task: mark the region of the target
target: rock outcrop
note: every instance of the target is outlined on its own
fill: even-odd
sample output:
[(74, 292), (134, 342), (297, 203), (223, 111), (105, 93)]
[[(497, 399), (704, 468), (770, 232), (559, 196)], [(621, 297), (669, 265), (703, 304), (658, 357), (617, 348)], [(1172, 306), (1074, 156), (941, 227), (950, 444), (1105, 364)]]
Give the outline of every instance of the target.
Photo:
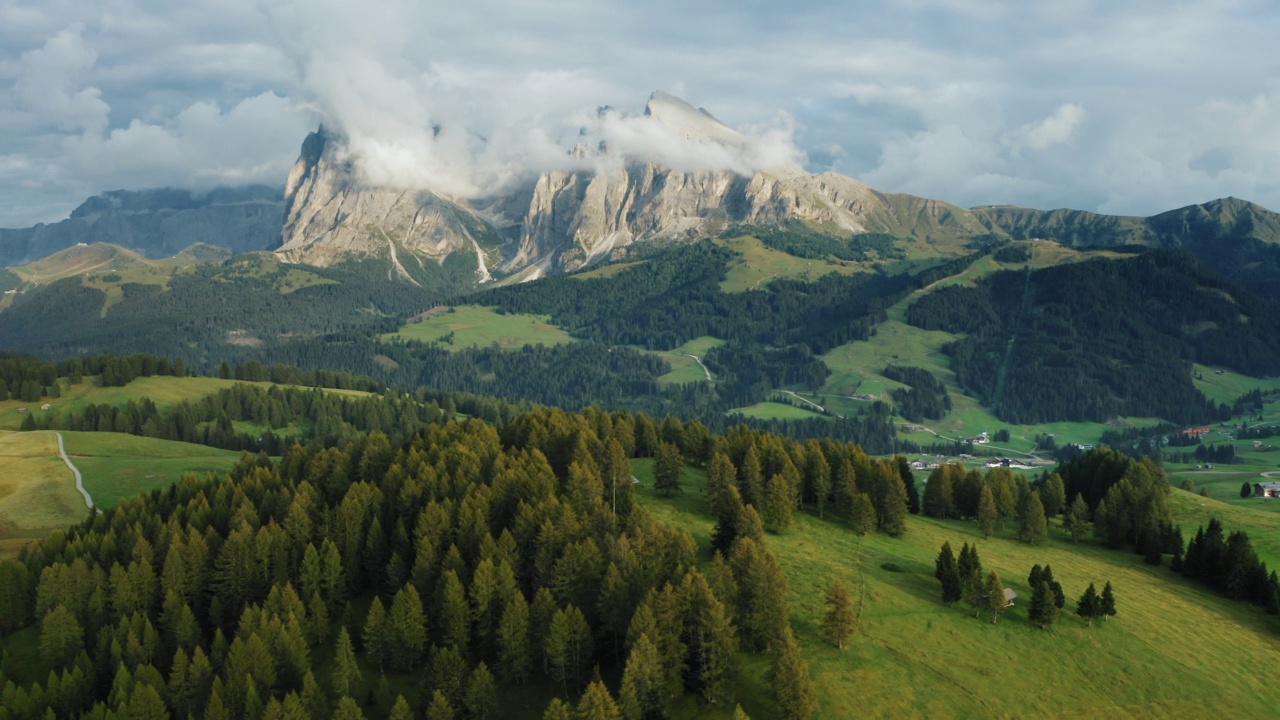
[(349, 259), (376, 257), (390, 259), (394, 272), (411, 278), (414, 262), (439, 261), (459, 251), (476, 255), (476, 281), (485, 282), (496, 274), (524, 279), (548, 272), (568, 271), (601, 259), (635, 242), (704, 238), (737, 224), (776, 226), (798, 221), (837, 234), (884, 232), (902, 236), (970, 236), (990, 232), (966, 210), (945, 203), (902, 195), (881, 193), (853, 179), (831, 173), (813, 175), (788, 162), (762, 169), (749, 169), (750, 141), (706, 112), (668, 94), (654, 93), (640, 122), (657, 123), (656, 132), (695, 151), (710, 150), (736, 169), (673, 169), (666, 164), (607, 146), (579, 147), (572, 152), (582, 169), (543, 172), (500, 197), (477, 200), (452, 199), (429, 191), (377, 187), (362, 181), (356, 161), (346, 157), (340, 140), (321, 131), (308, 137), (286, 186), (286, 216), (280, 253), (286, 260), (326, 266)]

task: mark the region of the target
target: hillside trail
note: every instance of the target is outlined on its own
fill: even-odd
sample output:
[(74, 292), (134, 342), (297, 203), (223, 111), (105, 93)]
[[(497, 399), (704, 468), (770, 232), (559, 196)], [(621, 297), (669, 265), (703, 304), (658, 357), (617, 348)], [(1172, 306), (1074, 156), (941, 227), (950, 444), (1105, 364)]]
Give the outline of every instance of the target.
[(706, 380), (710, 382), (714, 381), (709, 370), (698, 356), (688, 353), (683, 354), (695, 360), (700, 366), (703, 370), (706, 376)]
[(55, 433), (58, 439), (59, 453), (62, 459), (74, 474), (77, 490), (81, 493), (85, 500), (87, 507), (91, 509), (95, 507), (92, 499), (90, 495), (83, 485), (82, 475), (80, 471), (71, 461), (66, 453), (63, 436), (59, 433)]

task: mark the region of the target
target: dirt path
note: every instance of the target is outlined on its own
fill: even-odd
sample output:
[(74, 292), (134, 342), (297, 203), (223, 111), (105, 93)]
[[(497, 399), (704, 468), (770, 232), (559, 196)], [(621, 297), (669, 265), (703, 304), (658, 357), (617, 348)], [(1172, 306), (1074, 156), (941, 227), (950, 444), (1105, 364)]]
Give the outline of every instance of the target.
[(93, 501), (90, 495), (83, 485), (82, 475), (78, 468), (72, 463), (65, 450), (63, 436), (59, 433), (55, 433), (58, 439), (59, 451), (60, 456), (74, 475), (77, 489), (83, 496), (88, 508), (93, 509), (94, 505)]
[(714, 381), (708, 369), (698, 356), (687, 353), (683, 354), (694, 359), (700, 366), (703, 370), (706, 376), (706, 380), (710, 382)]

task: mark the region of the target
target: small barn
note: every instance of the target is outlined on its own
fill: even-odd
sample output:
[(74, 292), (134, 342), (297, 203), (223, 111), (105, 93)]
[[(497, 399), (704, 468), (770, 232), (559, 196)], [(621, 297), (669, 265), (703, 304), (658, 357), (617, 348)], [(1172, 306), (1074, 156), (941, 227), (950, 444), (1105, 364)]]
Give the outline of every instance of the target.
[(47, 411), (51, 409), (51, 404), (47, 403), (46, 403), (41, 406), (41, 410), (43, 411)]

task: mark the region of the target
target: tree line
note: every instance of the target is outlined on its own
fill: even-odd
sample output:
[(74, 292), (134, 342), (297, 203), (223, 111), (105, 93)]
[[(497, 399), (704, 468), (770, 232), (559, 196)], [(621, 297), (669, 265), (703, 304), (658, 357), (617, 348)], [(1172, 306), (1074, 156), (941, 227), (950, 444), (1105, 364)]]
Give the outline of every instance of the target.
[[(560, 697), (547, 708), (548, 717), (562, 717), (575, 706), (579, 717), (654, 717), (685, 696), (731, 708), (736, 701), (739, 648), (764, 655), (773, 666), (774, 717), (799, 718), (813, 714), (813, 693), (788, 617), (786, 580), (763, 535), (741, 531), (708, 560), (687, 531), (656, 523), (636, 501), (629, 458), (666, 444), (717, 464), (738, 451), (788, 481), (801, 450), (776, 437), (747, 431), (721, 439), (673, 421), (655, 425), (594, 409), (573, 416), (559, 410), (532, 410), (499, 428), (474, 419), (425, 425), (400, 444), (377, 430), (337, 447), (292, 445), (280, 460), (246, 453), (229, 477), (185, 477), (172, 488), (127, 500), (0, 563), (0, 622), (6, 632), (36, 623), (47, 679), (0, 678), (0, 703), (13, 718), (42, 718), (49, 708), (60, 716), (233, 718), (411, 716), (416, 706), (432, 717), (498, 718), (510, 688), (533, 682)], [(820, 470), (829, 453), (809, 444), (802, 467)], [(906, 494), (900, 475), (881, 469), (889, 493)], [(867, 464), (852, 448), (831, 445), (832, 457)], [(760, 492), (781, 491), (776, 479)], [(622, 678), (607, 687), (598, 677)]]

